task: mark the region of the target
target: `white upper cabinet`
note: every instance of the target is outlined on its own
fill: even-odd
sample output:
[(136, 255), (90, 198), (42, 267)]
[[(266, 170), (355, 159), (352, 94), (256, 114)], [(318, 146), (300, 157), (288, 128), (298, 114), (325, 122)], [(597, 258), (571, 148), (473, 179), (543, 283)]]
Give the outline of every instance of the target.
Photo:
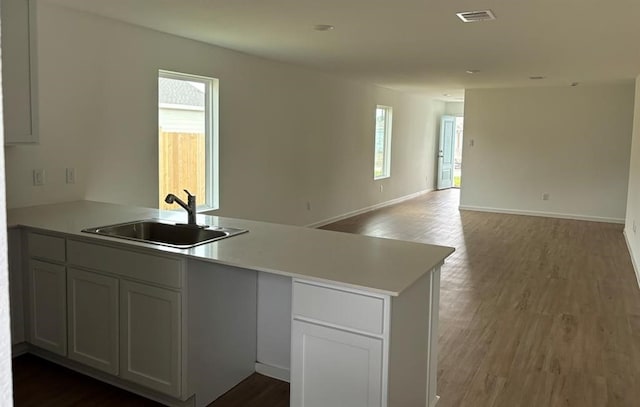
[(35, 0), (1, 0), (0, 5), (2, 54), (2, 81), (4, 126), (5, 144), (38, 143), (37, 129), (37, 92), (36, 69), (35, 25)]

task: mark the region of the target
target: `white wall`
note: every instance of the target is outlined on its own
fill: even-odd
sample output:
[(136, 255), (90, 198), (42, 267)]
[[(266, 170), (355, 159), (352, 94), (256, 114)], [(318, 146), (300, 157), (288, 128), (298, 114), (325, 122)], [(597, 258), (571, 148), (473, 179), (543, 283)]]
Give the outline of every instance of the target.
[[(465, 94), (465, 120), (461, 204), (462, 208), (548, 215), (561, 217), (622, 222), (625, 218), (633, 113), (634, 92), (633, 83), (624, 83), (571, 87), (546, 87), (507, 89), (485, 89), (467, 90)], [(550, 200), (542, 200), (542, 193), (550, 194)]]
[[(9, 200), (9, 208), (84, 198), (147, 206), (157, 206), (157, 70), (163, 69), (220, 78), (220, 169), (221, 215), (243, 217), (295, 224), (308, 224), (423, 190), (432, 189), (437, 119), (445, 103), (344, 80), (336, 77), (65, 9), (46, 3), (39, 3), (38, 17), (40, 116), (40, 146), (14, 146), (6, 150)], [(391, 178), (383, 181), (373, 181), (373, 148), (375, 104), (394, 106), (394, 117)], [(45, 168), (48, 182), (42, 187), (30, 186), (32, 168)], [(76, 167), (76, 185), (64, 184), (64, 167)], [(311, 212), (306, 209), (307, 201), (311, 202)]]
[[(12, 353), (10, 326), (10, 314), (7, 241), (6, 214), (5, 183), (4, 159), (0, 155), (0, 405), (5, 406), (11, 406), (13, 403), (12, 390), (12, 382), (11, 357)], [(4, 144), (3, 112), (2, 93), (2, 67), (0, 61), (0, 143)]]
[(640, 76), (636, 77), (635, 94), (635, 101), (633, 125), (633, 132), (629, 172), (628, 195), (626, 208), (625, 231), (625, 235), (638, 280), (640, 281)]
[(464, 116), (464, 102), (446, 102), (445, 105), (445, 113), (446, 115), (455, 116)]

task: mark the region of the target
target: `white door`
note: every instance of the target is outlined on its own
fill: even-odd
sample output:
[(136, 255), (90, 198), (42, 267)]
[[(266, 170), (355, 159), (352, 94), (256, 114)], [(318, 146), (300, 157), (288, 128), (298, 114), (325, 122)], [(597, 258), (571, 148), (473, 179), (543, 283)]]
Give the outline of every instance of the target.
[(121, 279), (120, 318), (121, 342), (120, 347), (120, 374), (122, 378), (176, 397), (180, 397), (181, 335), (181, 316), (180, 293), (160, 288), (137, 283)]
[(379, 407), (387, 405), (382, 399), (382, 362), (383, 348), (381, 339), (353, 333), (337, 329), (294, 320), (292, 326), (291, 405), (297, 407), (325, 407), (329, 406), (362, 407)]
[(34, 345), (52, 352), (65, 356), (67, 352), (66, 302), (66, 274), (64, 266), (30, 259), (29, 264), (30, 330), (29, 341)]
[(454, 166), (455, 144), (455, 117), (451, 116), (443, 116), (441, 120), (439, 145), (438, 154), (438, 163), (437, 186), (438, 190), (451, 188), (454, 184)]
[(69, 351), (68, 356), (72, 359), (84, 364), (114, 375), (118, 374), (119, 329), (118, 324), (118, 279), (91, 272), (70, 268), (67, 273)]

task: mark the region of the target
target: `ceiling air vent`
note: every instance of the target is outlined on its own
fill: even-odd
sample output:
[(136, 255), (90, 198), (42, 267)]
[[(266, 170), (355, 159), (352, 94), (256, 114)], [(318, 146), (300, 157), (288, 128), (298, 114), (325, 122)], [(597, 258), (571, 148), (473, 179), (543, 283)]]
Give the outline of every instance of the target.
[(463, 22), (467, 23), (472, 22), (487, 21), (496, 19), (492, 11), (490, 10), (482, 10), (478, 11), (474, 11), (455, 13)]

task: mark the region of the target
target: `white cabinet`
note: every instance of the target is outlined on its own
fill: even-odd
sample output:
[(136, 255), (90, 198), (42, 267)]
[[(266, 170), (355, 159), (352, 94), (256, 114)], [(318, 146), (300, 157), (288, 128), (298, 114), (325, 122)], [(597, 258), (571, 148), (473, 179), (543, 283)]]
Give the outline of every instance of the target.
[(302, 407), (347, 406), (352, 407), (382, 407), (383, 371), (383, 339), (300, 321), (294, 320), (292, 324), (292, 357), (291, 376), (295, 379), (296, 385), (291, 387), (291, 405)]
[(65, 267), (61, 265), (30, 259), (29, 264), (29, 300), (30, 315), (29, 324), (29, 341), (34, 345), (63, 356), (67, 354), (66, 309), (66, 276)]
[(159, 251), (125, 247), (118, 245), (28, 230), (26, 236), (30, 268), (29, 276), (31, 307), (29, 351), (50, 358), (48, 350), (68, 357), (54, 359), (59, 363), (168, 405), (189, 405), (204, 407), (255, 372), (256, 354), (257, 275), (256, 271), (197, 261), (191, 261)]
[(68, 322), (68, 357), (74, 360), (97, 369), (114, 375), (118, 374), (119, 353), (118, 296), (118, 279), (113, 277), (73, 268), (69, 268), (67, 272)]
[(121, 377), (125, 379), (176, 397), (180, 396), (181, 336), (181, 310), (180, 293), (164, 289), (121, 279), (120, 315), (121, 337)]
[[(58, 363), (168, 405), (206, 406), (255, 372), (257, 331), (257, 272), (213, 263), (190, 260), (158, 250), (140, 248), (28, 229), (21, 240), (26, 246), (27, 274), (28, 278), (27, 303), (29, 351), (54, 360)], [(65, 356), (52, 358), (51, 352)]]
[(398, 406), (435, 407), (436, 403), (438, 293), (440, 269), (436, 267), (421, 277), (396, 297), (337, 285), (294, 279), (292, 286), (291, 407), (339, 406), (358, 407), (394, 407)]
[(385, 407), (387, 403), (386, 373), (389, 337), (387, 322), (390, 299), (386, 296), (298, 280), (294, 280), (292, 297), (291, 394), (291, 405), (298, 407), (340, 406), (359, 407)]
[(2, 0), (0, 4), (2, 49), (2, 74), (5, 144), (34, 143), (38, 141), (36, 128), (37, 108), (36, 54), (35, 43), (35, 0)]
[[(173, 397), (181, 398), (182, 366), (182, 308), (180, 288), (184, 285), (183, 276), (184, 263), (180, 259), (68, 239), (67, 244), (68, 264), (90, 271), (70, 269), (69, 295), (83, 295), (75, 300), (85, 303), (95, 301), (96, 305), (75, 315), (75, 333), (70, 329), (70, 334), (83, 335), (85, 349), (91, 349), (91, 353), (82, 351), (81, 359), (75, 359), (90, 366), (103, 370), (127, 380)], [(70, 301), (70, 325), (73, 308)], [(76, 291), (72, 293), (71, 286), (76, 285)], [(98, 335), (97, 330), (103, 333)]]
[(65, 259), (65, 241), (61, 237), (31, 232), (26, 237), (28, 260), (27, 267), (28, 287), (27, 291), (28, 305), (28, 339), (31, 344), (63, 356), (67, 354), (66, 283), (66, 270), (63, 263)]

